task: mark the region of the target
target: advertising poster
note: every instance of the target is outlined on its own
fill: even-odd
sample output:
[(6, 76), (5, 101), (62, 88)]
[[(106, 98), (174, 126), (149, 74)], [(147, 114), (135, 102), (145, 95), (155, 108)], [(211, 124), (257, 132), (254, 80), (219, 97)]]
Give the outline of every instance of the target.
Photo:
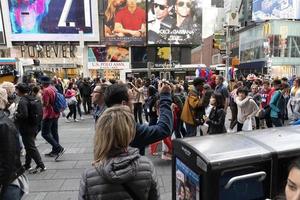
[(148, 44), (178, 44), (193, 45), (197, 45), (201, 44), (202, 38), (202, 0), (148, 0)]
[(2, 17), (2, 12), (1, 3), (0, 5), (0, 44), (5, 44), (5, 41), (4, 28)]
[(88, 54), (89, 60), (96, 62), (129, 62), (129, 50), (128, 48), (112, 46), (113, 47), (93, 47), (89, 48), (89, 56)]
[(176, 200), (199, 200), (200, 192), (200, 187), (199, 176), (189, 168), (177, 158), (176, 159)]
[(253, 7), (252, 20), (255, 21), (261, 21), (273, 19), (300, 19), (300, 0), (253, 0)]
[(104, 38), (101, 40), (103, 44), (110, 45), (144, 45), (146, 41), (146, 0), (111, 0), (104, 0), (104, 9), (105, 7), (104, 15), (103, 32)]
[(170, 63), (171, 55), (171, 48), (169, 47), (157, 47), (156, 56), (156, 63), (161, 64), (168, 64)]
[[(92, 17), (97, 15), (97, 0), (29, 0), (8, 0), (6, 4), (9, 14), (11, 25), (12, 41), (77, 41), (81, 40), (88, 41), (96, 41), (99, 39), (97, 17)], [(79, 34), (79, 31), (83, 31), (83, 34)]]

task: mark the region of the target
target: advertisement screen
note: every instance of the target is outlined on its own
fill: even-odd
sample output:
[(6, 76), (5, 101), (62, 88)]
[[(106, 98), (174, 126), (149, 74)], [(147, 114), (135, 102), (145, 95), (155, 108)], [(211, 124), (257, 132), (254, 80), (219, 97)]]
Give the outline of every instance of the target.
[(103, 44), (112, 45), (144, 45), (146, 38), (146, 4), (145, 0), (119, 0), (117, 1), (113, 0), (104, 0), (104, 24), (102, 29), (104, 32), (103, 34), (105, 38), (101, 40)]
[(199, 176), (177, 158), (176, 159), (176, 200), (199, 200), (200, 198), (200, 183)]
[(252, 17), (253, 21), (261, 21), (273, 19), (300, 19), (300, 0), (253, 0), (253, 10)]
[(111, 47), (93, 47), (89, 48), (88, 57), (90, 62), (129, 62), (129, 49), (127, 48), (113, 46)]
[(171, 55), (171, 48), (169, 47), (157, 47), (156, 56), (156, 63), (161, 64), (170, 63)]
[[(6, 1), (7, 8), (8, 8), (11, 25), (12, 41), (77, 41), (81, 40), (90, 41), (96, 41), (99, 37), (97, 25), (97, 18), (92, 16), (97, 16), (97, 6), (97, 0), (58, 0), (54, 1), (48, 0), (36, 0), (24, 1), (8, 0), (8, 5)], [(79, 31), (83, 31), (83, 34), (79, 34)]]
[(3, 27), (2, 13), (1, 4), (0, 7), (0, 44), (5, 44), (4, 29), (3, 30), (4, 25)]
[(202, 0), (148, 0), (148, 40), (148, 44), (184, 44), (188, 45), (197, 44), (201, 44), (202, 36)]

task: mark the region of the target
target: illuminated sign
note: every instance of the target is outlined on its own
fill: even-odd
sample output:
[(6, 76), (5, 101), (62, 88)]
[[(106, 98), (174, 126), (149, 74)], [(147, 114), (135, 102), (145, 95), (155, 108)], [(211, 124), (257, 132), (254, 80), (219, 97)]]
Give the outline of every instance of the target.
[(201, 44), (202, 38), (202, 8), (201, 6), (202, 0), (176, 0), (172, 1), (164, 0), (148, 0), (148, 5), (149, 9), (148, 16), (148, 44), (186, 44), (190, 45), (195, 44)]
[[(8, 10), (11, 24), (11, 33), (12, 31), (11, 40), (14, 41), (77, 41), (81, 40), (88, 41), (95, 41), (99, 40), (97, 10), (97, 0), (59, 0), (53, 1), (46, 0), (24, 1), (8, 0), (8, 3), (4, 0), (3, 10)], [(78, 34), (81, 30), (83, 34)]]

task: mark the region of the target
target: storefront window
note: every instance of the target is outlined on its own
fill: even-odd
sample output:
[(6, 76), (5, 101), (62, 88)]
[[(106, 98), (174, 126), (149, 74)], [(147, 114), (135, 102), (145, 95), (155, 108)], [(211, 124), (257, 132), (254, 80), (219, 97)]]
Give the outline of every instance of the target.
[(263, 40), (258, 40), (250, 43), (244, 44), (243, 45), (243, 49), (245, 50), (241, 50), (241, 61), (243, 62), (253, 60), (257, 60), (263, 58), (264, 58), (264, 51), (263, 44)]

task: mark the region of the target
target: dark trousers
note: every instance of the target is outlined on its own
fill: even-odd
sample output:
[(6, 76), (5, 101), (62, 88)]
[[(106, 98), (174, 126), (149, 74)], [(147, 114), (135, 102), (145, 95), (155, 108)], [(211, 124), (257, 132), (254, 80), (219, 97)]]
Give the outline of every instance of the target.
[(259, 129), (260, 127), (260, 118), (259, 117), (255, 117), (256, 127), (256, 129)]
[(186, 126), (186, 132), (187, 132), (185, 137), (192, 137), (197, 135), (197, 126), (185, 123), (187, 124), (185, 124)]
[(237, 122), (237, 116), (238, 112), (237, 105), (235, 104), (233, 105), (231, 105), (230, 108), (232, 116), (231, 119), (230, 125), (230, 129), (232, 129), (236, 126)]
[(139, 119), (139, 123), (141, 124), (143, 123), (142, 116), (143, 109), (142, 107), (142, 103), (134, 103), (134, 116), (137, 123)]
[(58, 119), (43, 119), (42, 124), (42, 136), (52, 147), (52, 153), (58, 153), (62, 148), (62, 147), (59, 143), (58, 126)]
[(280, 118), (273, 118), (272, 116), (272, 122), (275, 126), (276, 127), (282, 127), (283, 126), (282, 119)]
[(273, 127), (272, 118), (270, 116), (266, 116), (265, 119), (266, 124), (268, 128), (269, 128)]
[(82, 101), (85, 114), (90, 114), (91, 108), (91, 97), (82, 97)]
[(10, 184), (10, 185), (6, 186), (8, 187), (3, 188), (3, 189), (0, 194), (0, 199), (3, 200), (21, 200), (23, 195), (24, 195), (24, 193), (18, 186)]
[(67, 119), (73, 115), (73, 118), (75, 121), (76, 117), (76, 104), (70, 104), (72, 105), (68, 105), (70, 111), (69, 112), (67, 116), (66, 117)]
[(187, 133), (183, 126), (183, 121), (179, 118), (177, 118), (177, 123), (176, 121), (177, 125), (175, 131), (174, 129), (175, 137), (177, 138), (181, 138), (186, 136), (187, 134)]
[(238, 132), (242, 131), (243, 125), (242, 123), (237, 122), (237, 132)]
[(77, 110), (80, 117), (82, 116), (81, 106), (81, 102), (78, 102), (76, 105)]
[[(145, 114), (145, 118), (148, 123), (149, 121), (149, 115), (147, 111), (147, 109), (144, 103), (143, 108), (143, 110)], [(145, 101), (146, 101), (146, 100), (145, 99)]]
[(32, 158), (35, 162), (37, 166), (45, 167), (44, 166), (40, 154), (35, 144), (35, 140), (36, 130), (38, 128), (34, 128), (31, 130), (27, 130), (25, 131), (20, 129), (20, 134), (21, 132), (22, 139), (26, 152), (25, 161), (25, 165), (29, 167), (30, 165), (31, 167), (31, 160)]

